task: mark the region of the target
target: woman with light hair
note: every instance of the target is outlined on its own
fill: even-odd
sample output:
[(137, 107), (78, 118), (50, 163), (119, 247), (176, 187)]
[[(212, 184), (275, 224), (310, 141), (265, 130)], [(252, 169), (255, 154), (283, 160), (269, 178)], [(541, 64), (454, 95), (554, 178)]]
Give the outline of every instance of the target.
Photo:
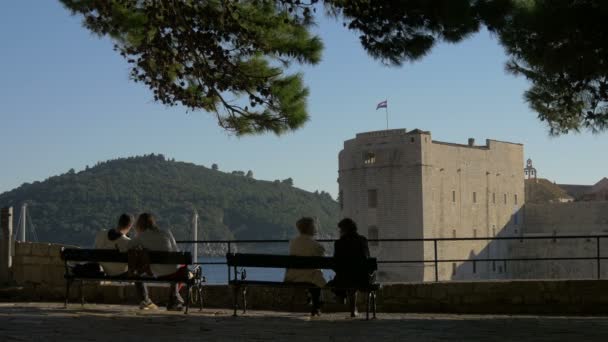
[[(129, 241), (128, 249), (136, 249), (140, 248), (151, 251), (177, 252), (179, 250), (171, 232), (162, 230), (157, 226), (155, 216), (149, 213), (142, 213), (139, 216), (135, 225), (137, 235)], [(164, 264), (150, 264), (150, 270), (155, 278), (168, 280), (172, 280), (176, 278), (181, 274), (188, 271), (186, 267), (178, 267), (178, 265)], [(167, 307), (167, 310), (174, 311), (182, 311), (184, 302), (179, 293), (179, 287), (177, 282), (171, 282), (170, 295)], [(151, 301), (148, 295), (148, 290), (145, 284), (137, 281), (136, 289), (141, 301), (140, 308), (144, 310), (155, 309), (158, 307)]]
[[(299, 233), (299, 235), (290, 241), (289, 248), (289, 254), (296, 256), (324, 256), (325, 248), (318, 242), (314, 238), (316, 231), (314, 219), (309, 217), (303, 217), (296, 222), (296, 227)], [(308, 283), (318, 286), (309, 289), (312, 302), (311, 316), (320, 315), (321, 303), (321, 287), (325, 286), (326, 282), (323, 276), (322, 270), (316, 269), (287, 269), (285, 275), (285, 282), (295, 282)]]

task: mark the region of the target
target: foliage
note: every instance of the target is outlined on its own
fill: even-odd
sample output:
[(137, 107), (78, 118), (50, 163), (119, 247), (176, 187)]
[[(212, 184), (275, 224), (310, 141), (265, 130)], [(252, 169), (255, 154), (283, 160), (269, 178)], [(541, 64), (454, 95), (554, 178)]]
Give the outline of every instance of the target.
[[(239, 135), (271, 131), (278, 134), (301, 127), (307, 119), (306, 102), (308, 93), (299, 74), (285, 74), (294, 63), (319, 63), (322, 47), (321, 40), (310, 32), (318, 13), (316, 3), (323, 3), (326, 11), (359, 36), (361, 44), (371, 57), (389, 65), (399, 65), (421, 59), (439, 42), (458, 43), (485, 27), (497, 36), (509, 57), (506, 67), (509, 72), (526, 77), (532, 84), (524, 97), (540, 119), (547, 122), (552, 134), (561, 134), (586, 128), (595, 132), (606, 130), (608, 122), (608, 67), (606, 42), (608, 37), (608, 2), (600, 0), (412, 0), (404, 1), (382, 0), (218, 0), (200, 1), (180, 0), (164, 1), (142, 0), (60, 0), (72, 13), (83, 15), (85, 26), (97, 34), (111, 36), (116, 43), (116, 49), (133, 65), (131, 75), (137, 81), (143, 82), (153, 90), (156, 99), (168, 105), (182, 104), (192, 109), (215, 113), (220, 126)], [(234, 101), (226, 100), (229, 93), (237, 97)]]
[(512, 14), (506, 18), (499, 31), (499, 36), (511, 59), (507, 65), (507, 70), (517, 75), (523, 75), (532, 82), (532, 86), (525, 94), (525, 98), (541, 120), (547, 121), (552, 134), (561, 134), (586, 128), (594, 132), (604, 131), (608, 124), (608, 32), (606, 21), (608, 14), (608, 2), (604, 1), (543, 0), (534, 2), (534, 6), (524, 6), (516, 7)]
[(25, 185), (0, 195), (0, 206), (14, 206), (17, 210), (24, 201), (30, 202), (29, 213), (42, 241), (68, 243), (86, 246), (92, 244), (96, 231), (113, 227), (119, 215), (125, 211), (134, 214), (149, 211), (157, 215), (161, 228), (170, 228), (177, 239), (190, 239), (192, 213), (195, 208), (200, 215), (199, 238), (208, 239), (222, 239), (239, 238), (243, 239), (288, 238), (295, 234), (294, 223), (301, 216), (315, 216), (319, 218), (321, 235), (326, 236), (333, 234), (339, 211), (337, 203), (328, 196), (321, 196), (286, 185), (223, 173), (189, 163), (168, 161), (160, 154), (114, 160), (100, 163), (87, 170), (50, 177), (44, 181)]
[(525, 92), (525, 99), (541, 120), (548, 122), (551, 134), (560, 134), (587, 128), (594, 132), (606, 130), (608, 122), (608, 49), (606, 45), (608, 29), (604, 22), (608, 16), (608, 2), (599, 0), (426, 0), (401, 2), (395, 1), (338, 0), (326, 2), (334, 15), (343, 17), (348, 28), (360, 33), (361, 44), (371, 56), (388, 64), (397, 65), (424, 57), (437, 42), (457, 43), (485, 27), (497, 36), (510, 58), (505, 68), (513, 74), (525, 76), (532, 84), (530, 89)]
[[(113, 37), (116, 49), (132, 64), (131, 76), (135, 81), (144, 83), (153, 91), (155, 100), (168, 105), (182, 104), (193, 110), (201, 109), (216, 114), (219, 126), (237, 134), (247, 134), (270, 131), (279, 134), (299, 127), (307, 120), (306, 101), (308, 91), (303, 85), (301, 74), (285, 74), (284, 70), (293, 62), (316, 64), (320, 59), (322, 47), (320, 39), (308, 31), (311, 22), (295, 15), (293, 8), (274, 1), (224, 1), (218, 0), (200, 1), (178, 0), (173, 1), (131, 0), (60, 0), (69, 10), (84, 16), (84, 25), (96, 34)], [(226, 97), (229, 92), (247, 101), (233, 101)]]

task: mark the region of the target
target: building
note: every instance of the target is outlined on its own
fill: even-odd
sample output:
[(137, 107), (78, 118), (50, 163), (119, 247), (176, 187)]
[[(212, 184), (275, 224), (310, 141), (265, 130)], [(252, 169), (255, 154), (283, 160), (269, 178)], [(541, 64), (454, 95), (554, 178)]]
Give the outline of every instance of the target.
[(578, 185), (560, 184), (558, 185), (572, 197), (579, 201), (608, 201), (608, 178), (605, 177), (593, 185)]
[[(345, 142), (343, 150), (339, 154), (339, 193), (342, 215), (353, 218), (359, 225), (361, 233), (372, 239), (381, 239), (453, 237), (486, 237), (521, 234), (523, 219), (522, 207), (525, 202), (523, 158), (523, 145), (487, 139), (484, 145), (476, 145), (473, 139), (469, 139), (468, 144), (447, 143), (433, 140), (429, 131), (397, 129), (356, 134), (355, 138)], [(432, 260), (436, 251), (432, 242), (370, 242), (371, 252), (382, 260)], [(438, 258), (443, 259), (470, 259), (504, 256), (507, 248), (498, 243), (490, 245), (485, 241), (466, 241), (438, 247)], [(439, 279), (500, 278), (506, 271), (502, 265), (469, 262), (463, 263), (442, 263), (438, 270)], [(435, 279), (435, 265), (416, 262), (407, 264), (382, 264), (379, 277), (386, 281), (418, 281)]]

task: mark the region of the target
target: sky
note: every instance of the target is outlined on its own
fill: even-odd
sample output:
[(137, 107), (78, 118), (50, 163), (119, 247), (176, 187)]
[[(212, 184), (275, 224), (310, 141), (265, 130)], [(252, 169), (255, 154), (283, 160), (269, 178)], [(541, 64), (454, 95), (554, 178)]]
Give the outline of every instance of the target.
[(322, 18), (315, 29), (325, 43), (322, 63), (299, 68), (310, 90), (309, 105), (310, 120), (303, 129), (278, 137), (273, 135), (235, 137), (220, 129), (211, 113), (189, 112), (183, 107), (168, 108), (154, 101), (148, 89), (129, 80), (127, 62), (114, 51), (110, 40), (93, 35), (57, 1), (11, 0), (0, 2), (0, 146), (2, 153), (0, 164), (0, 194), (27, 182), (40, 181), (73, 168), (78, 171), (108, 159), (161, 152), (168, 158), (208, 166), (216, 162), (223, 171), (252, 170), (256, 179), (272, 180), (293, 177), (295, 186), (311, 191), (324, 190), (335, 196), (337, 191), (338, 154), (345, 140), (354, 138), (357, 133), (385, 129), (385, 111), (375, 109), (378, 102), (388, 100), (389, 124), (391, 128), (421, 129), (431, 131), (433, 139), (464, 144), (470, 136), (483, 143), (487, 138), (524, 144), (526, 158), (532, 158), (540, 176), (559, 183), (592, 184), (608, 174), (608, 159), (602, 157), (608, 148), (608, 133), (596, 135), (586, 132), (550, 138), (546, 125), (538, 120), (522, 98), (528, 81), (505, 73), (504, 65), (507, 58), (497, 40), (487, 32), (482, 32), (461, 43), (439, 45), (421, 61), (397, 67), (387, 67), (369, 57), (361, 47), (356, 35), (332, 19)]

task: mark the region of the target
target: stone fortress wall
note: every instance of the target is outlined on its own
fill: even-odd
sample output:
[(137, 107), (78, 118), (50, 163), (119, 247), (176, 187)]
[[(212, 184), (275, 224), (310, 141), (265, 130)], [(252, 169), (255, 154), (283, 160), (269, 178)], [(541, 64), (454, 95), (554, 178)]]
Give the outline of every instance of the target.
[[(361, 232), (369, 238), (421, 238), (423, 234), (422, 198), (421, 135), (408, 133), (403, 129), (357, 134), (355, 139), (346, 141), (339, 155), (339, 196), (343, 216), (353, 218), (357, 223)], [(395, 243), (375, 244), (370, 242), (370, 252), (381, 260), (421, 260), (425, 247), (420, 243)], [(393, 279), (396, 274), (404, 275), (403, 280), (422, 279), (425, 268), (415, 264), (386, 266), (380, 270), (383, 277)], [(404, 226), (411, 227), (404, 231)]]
[[(342, 214), (355, 220), (368, 238), (415, 238), (493, 236), (501, 234), (517, 234), (521, 229), (522, 219), (521, 208), (524, 202), (523, 175), (522, 165), (523, 145), (489, 140), (482, 146), (453, 144), (433, 141), (430, 133), (418, 130), (408, 132), (403, 129), (358, 134), (355, 139), (346, 141), (340, 156), (339, 180)], [(373, 246), (372, 253), (383, 260), (430, 260), (435, 256), (432, 242), (383, 242)], [(385, 266), (381, 270), (386, 279), (393, 281), (409, 281), (434, 280), (434, 264), (412, 263), (414, 264)], [(439, 244), (439, 258), (459, 258), (466, 259), (484, 252), (493, 256), (496, 252), (487, 250), (487, 241), (474, 242)], [(484, 277), (485, 269), (467, 270), (467, 264), (441, 264), (439, 278), (446, 279), (469, 277)]]
[[(608, 235), (608, 201), (582, 201), (576, 202), (537, 204), (528, 203), (525, 207), (525, 225), (523, 229), (523, 236), (542, 236), (550, 238), (539, 240), (513, 241), (509, 243), (508, 256), (515, 258), (521, 258), (540, 257), (545, 258), (566, 257), (596, 257), (598, 253), (598, 241), (594, 238), (558, 239), (549, 239), (554, 235), (569, 235), (573, 236), (600, 235)], [(548, 261), (526, 262), (511, 262), (509, 273), (510, 278), (527, 279), (547, 278), (552, 279), (597, 279), (597, 262), (588, 260), (579, 261)], [(599, 256), (608, 258), (608, 238), (600, 238), (599, 243)], [(603, 279), (608, 278), (608, 260), (602, 260), (600, 270), (600, 274)]]
[[(522, 207), (525, 201), (522, 164), (523, 158), (523, 145), (490, 140), (483, 145), (476, 145), (472, 139), (465, 145), (431, 141), (429, 133), (429, 143), (423, 146), (423, 194), (424, 234), (425, 238), (439, 237), (444, 238), (512, 236), (520, 234), (523, 221)], [(504, 245), (480, 241), (447, 242), (438, 243), (438, 259), (468, 259), (501, 257), (505, 252)], [(505, 275), (502, 267), (485, 263), (466, 263), (454, 262), (441, 264), (439, 271), (439, 279), (474, 279), (503, 278)], [(434, 280), (434, 265), (427, 265), (424, 280)], [(426, 248), (425, 259), (433, 259), (434, 249)]]
[[(419, 130), (392, 130), (362, 133), (344, 143), (344, 148), (339, 155), (339, 182), (342, 216), (353, 218), (359, 225), (361, 233), (370, 238), (436, 238), (509, 237), (545, 235), (602, 234), (608, 232), (608, 202), (580, 202), (545, 204), (525, 204), (525, 197), (523, 145), (487, 139), (484, 145), (476, 145), (471, 138), (467, 145), (433, 141), (430, 133)], [(584, 239), (551, 242), (546, 240), (458, 241), (438, 242), (438, 258), (475, 260), (493, 258), (586, 256), (597, 253), (596, 242)], [(438, 272), (439, 280), (495, 279), (518, 278), (590, 278), (592, 274), (597, 275), (597, 264), (593, 261), (485, 262), (440, 262)], [(382, 260), (433, 260), (435, 251), (432, 242), (383, 242), (371, 244), (371, 253)], [(382, 265), (380, 275), (384, 281), (435, 281), (435, 265), (419, 263)], [(608, 253), (608, 239), (602, 239), (599, 246)]]

